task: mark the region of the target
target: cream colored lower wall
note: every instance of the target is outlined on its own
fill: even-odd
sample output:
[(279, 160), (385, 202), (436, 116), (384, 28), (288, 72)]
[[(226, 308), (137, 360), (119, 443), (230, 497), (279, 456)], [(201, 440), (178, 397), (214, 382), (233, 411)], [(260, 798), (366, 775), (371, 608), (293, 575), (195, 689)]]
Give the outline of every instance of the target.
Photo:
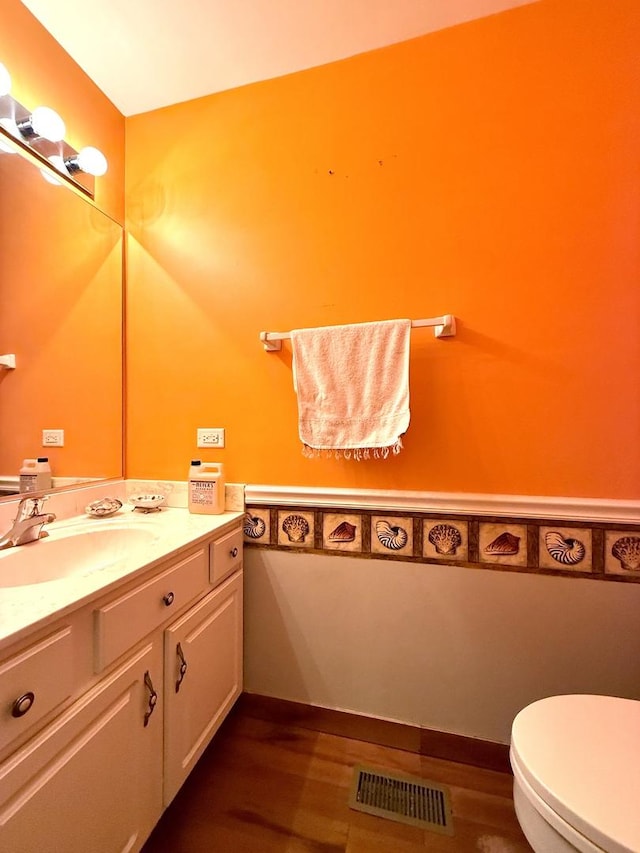
[(462, 568), (255, 549), (245, 549), (245, 689), (250, 692), (378, 717), (508, 744), (512, 719), (519, 709), (538, 698), (559, 693), (600, 693), (640, 698), (640, 584), (624, 584)]

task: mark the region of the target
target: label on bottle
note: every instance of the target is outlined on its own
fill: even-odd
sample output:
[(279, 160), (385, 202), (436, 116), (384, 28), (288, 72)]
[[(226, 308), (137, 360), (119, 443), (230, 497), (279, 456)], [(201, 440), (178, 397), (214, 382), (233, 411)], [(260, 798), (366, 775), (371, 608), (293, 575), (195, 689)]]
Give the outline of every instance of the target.
[(37, 491), (38, 474), (20, 474), (19, 482), (19, 486), (20, 492), (32, 492)]
[(192, 503), (201, 506), (217, 506), (217, 502), (218, 482), (206, 480), (192, 480), (190, 483), (191, 492), (190, 499)]

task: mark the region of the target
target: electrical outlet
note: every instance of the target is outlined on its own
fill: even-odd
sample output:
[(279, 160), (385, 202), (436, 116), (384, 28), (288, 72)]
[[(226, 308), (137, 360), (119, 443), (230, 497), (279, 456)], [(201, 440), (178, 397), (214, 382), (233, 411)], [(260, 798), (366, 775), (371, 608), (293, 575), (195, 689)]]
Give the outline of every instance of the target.
[(44, 429), (42, 432), (42, 447), (51, 447), (53, 446), (60, 447), (64, 446), (64, 429)]
[(224, 448), (225, 444), (225, 428), (197, 428), (197, 447), (202, 448)]

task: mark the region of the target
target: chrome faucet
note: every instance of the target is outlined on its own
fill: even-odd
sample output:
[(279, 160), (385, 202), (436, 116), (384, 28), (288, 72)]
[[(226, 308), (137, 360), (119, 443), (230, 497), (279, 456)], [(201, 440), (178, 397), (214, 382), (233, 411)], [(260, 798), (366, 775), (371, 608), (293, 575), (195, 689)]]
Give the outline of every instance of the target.
[(49, 499), (49, 494), (38, 497), (26, 497), (21, 500), (18, 507), (18, 513), (10, 530), (0, 538), (0, 549), (17, 546), (40, 539), (49, 534), (42, 530), (44, 524), (53, 522), (56, 517), (54, 513), (43, 513), (44, 503)]

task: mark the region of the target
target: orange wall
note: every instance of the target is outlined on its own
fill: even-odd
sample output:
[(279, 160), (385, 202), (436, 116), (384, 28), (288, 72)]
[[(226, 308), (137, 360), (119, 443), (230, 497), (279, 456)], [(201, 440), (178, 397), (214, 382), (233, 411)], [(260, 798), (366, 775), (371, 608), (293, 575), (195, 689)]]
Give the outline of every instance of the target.
[(93, 145), (103, 151), (109, 162), (108, 174), (96, 181), (96, 203), (107, 213), (122, 223), (124, 219), (124, 117), (104, 94), (70, 57), (19, 0), (2, 0), (2, 23), (0, 27), (0, 60), (8, 69), (12, 77), (12, 95), (27, 108), (46, 105), (56, 110), (65, 120), (67, 131), (64, 139), (77, 150), (87, 145)]
[[(543, 1), (352, 59), (127, 119), (128, 311), (128, 476), (185, 479), (191, 456), (224, 461), (231, 482), (632, 498), (640, 497), (640, 286), (638, 143), (640, 136), (640, 3), (624, 0), (611, 4), (566, 0)], [(258, 339), (260, 331), (408, 316), (418, 318), (451, 311), (460, 319), (457, 338), (437, 342), (428, 330), (413, 333), (411, 364), (412, 420), (401, 455), (386, 461), (307, 460), (300, 454), (288, 343), (282, 354), (265, 354)], [(217, 452), (195, 451), (196, 427), (226, 426), (228, 448)]]

